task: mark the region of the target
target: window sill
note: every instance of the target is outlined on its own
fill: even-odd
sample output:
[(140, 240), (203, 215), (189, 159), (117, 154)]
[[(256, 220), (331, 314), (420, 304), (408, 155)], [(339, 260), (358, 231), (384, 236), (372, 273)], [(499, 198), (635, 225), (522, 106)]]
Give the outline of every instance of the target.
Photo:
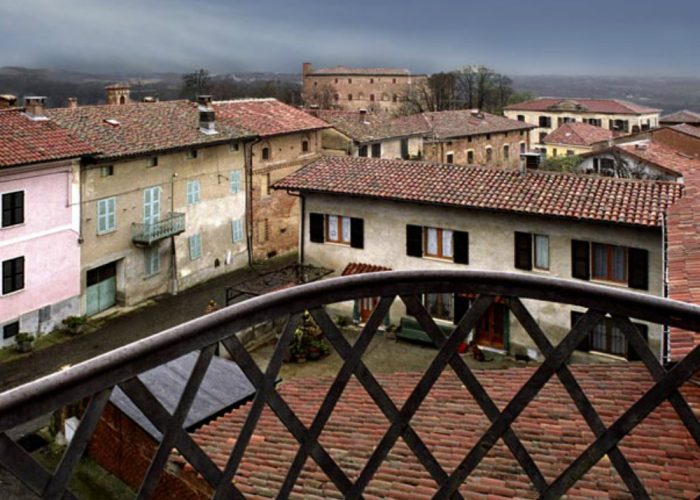
[(6, 226), (0, 226), (0, 231), (7, 230), (11, 230), (17, 228), (24, 227), (27, 225), (26, 222), (21, 222), (23, 223), (14, 224)]
[(26, 290), (26, 287), (24, 288), (7, 293), (0, 293), (0, 298), (9, 297), (20, 294)]
[[(454, 259), (452, 258), (443, 257), (429, 256), (424, 255), (420, 258), (422, 258), (426, 260), (445, 263), (454, 263)], [(468, 265), (466, 264), (461, 264), (464, 265)]]
[(113, 229), (113, 230), (102, 232), (97, 232), (96, 235), (99, 236), (104, 236), (112, 234), (117, 232), (117, 229)]
[(591, 278), (590, 281), (592, 283), (604, 285), (608, 286), (612, 286), (620, 288), (625, 288), (625, 289), (629, 288), (629, 287), (626, 281), (610, 281), (597, 278)]
[(343, 243), (339, 242), (325, 241), (324, 244), (340, 247), (352, 248), (350, 244), (351, 243)]
[(629, 361), (626, 357), (601, 351), (591, 350), (590, 349), (589, 354), (603, 357), (618, 361)]
[(160, 271), (157, 272), (149, 275), (148, 275), (143, 278), (143, 281), (147, 281), (157, 277), (160, 275)]

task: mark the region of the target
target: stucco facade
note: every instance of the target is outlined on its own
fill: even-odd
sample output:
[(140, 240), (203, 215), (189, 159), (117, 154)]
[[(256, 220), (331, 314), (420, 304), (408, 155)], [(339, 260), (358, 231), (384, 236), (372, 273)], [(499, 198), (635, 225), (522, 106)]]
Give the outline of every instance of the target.
[[(19, 322), (19, 330), (35, 334), (45, 333), (62, 326), (61, 321), (67, 316), (79, 314), (80, 278), (79, 214), (80, 208), (80, 170), (77, 160), (0, 169), (0, 194), (23, 192), (24, 207), (22, 223), (0, 228), (0, 263), (23, 257), (23, 288), (9, 293), (4, 293), (0, 289), (0, 334), (5, 326)], [(13, 338), (0, 338), (0, 342), (6, 344), (14, 342)]]
[[(358, 262), (382, 266), (395, 270), (408, 269), (453, 269), (497, 271), (523, 273), (568, 279), (572, 279), (572, 239), (643, 249), (648, 250), (648, 295), (663, 296), (662, 247), (661, 231), (656, 229), (643, 229), (621, 225), (564, 220), (543, 217), (365, 199), (306, 193), (305, 198), (305, 230), (302, 238), (304, 263), (330, 268), (338, 276), (349, 262)], [(469, 264), (458, 264), (440, 259), (407, 256), (406, 224), (469, 232)], [(364, 248), (355, 248), (345, 245), (311, 242), (309, 232), (309, 213), (334, 214), (364, 219)], [(549, 271), (522, 271), (515, 268), (514, 231), (545, 235), (549, 237)], [(571, 325), (571, 311), (577, 308), (549, 303), (525, 300), (525, 304), (555, 345), (564, 337)], [(505, 349), (512, 351), (534, 349), (534, 345), (511, 313)], [(649, 342), (653, 352), (660, 353), (661, 328), (649, 327)], [(405, 312), (403, 305), (396, 301), (391, 310), (391, 322), (397, 325)], [(352, 304), (344, 304), (337, 307), (345, 314), (351, 315)], [(606, 286), (628, 286), (601, 282)]]
[[(244, 144), (232, 142), (173, 151), (111, 162), (104, 160), (96, 164), (84, 166), (82, 192), (82, 227), (81, 284), (84, 292), (89, 286), (88, 273), (104, 266), (115, 265), (117, 303), (132, 305), (156, 295), (189, 287), (247, 264), (247, 251), (245, 223), (246, 187)], [(150, 246), (134, 244), (132, 225), (144, 223), (147, 189), (158, 193), (159, 203), (155, 210), (162, 222), (172, 212), (185, 214), (185, 231), (172, 237), (164, 237)], [(115, 201), (115, 228), (102, 232), (99, 227), (98, 202), (112, 197)], [(240, 219), (241, 235), (234, 243), (233, 224)], [(84, 293), (82, 307), (86, 312), (88, 299)], [(199, 236), (199, 246), (189, 238)], [(147, 254), (154, 260), (147, 264)], [(199, 183), (196, 190), (190, 183)]]
[[(252, 226), (252, 247), (254, 260), (261, 260), (297, 250), (298, 242), (299, 206), (298, 198), (284, 192), (270, 189), (271, 185), (319, 157), (322, 150), (321, 129), (266, 137), (255, 143), (252, 148), (252, 179), (251, 202)], [(269, 151), (266, 159), (262, 152), (266, 147)], [(307, 151), (303, 150), (303, 142), (307, 143)]]
[(451, 163), (465, 165), (477, 165), (510, 168), (517, 168), (520, 164), (520, 152), (526, 152), (529, 148), (530, 142), (528, 130), (520, 130), (476, 135), (445, 140), (437, 140), (426, 141), (424, 147), (424, 156), (426, 160), (444, 163)]

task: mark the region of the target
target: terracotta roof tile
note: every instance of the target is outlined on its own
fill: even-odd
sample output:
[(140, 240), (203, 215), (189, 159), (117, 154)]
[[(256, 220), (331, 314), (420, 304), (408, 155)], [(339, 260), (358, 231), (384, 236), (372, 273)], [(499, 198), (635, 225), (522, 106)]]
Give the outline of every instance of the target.
[[(666, 401), (636, 427), (619, 445), (651, 497), (690, 498), (698, 494), (697, 479), (700, 475), (700, 449)], [(556, 376), (545, 386), (514, 423), (513, 428), (548, 481), (553, 481), (595, 438)], [(411, 425), (444, 468), (451, 472), (488, 428), (488, 420), (458, 378), (447, 370), (438, 380), (411, 421)], [(388, 422), (359, 383), (353, 378), (344, 391), (320, 437), (320, 442), (351, 480), (355, 480), (389, 426)], [(277, 492), (299, 446), (269, 407), (265, 407), (235, 478), (236, 485), (247, 493), (265, 495)], [(571, 365), (572, 372), (606, 425), (610, 425), (654, 383), (641, 363), (611, 365)], [(433, 497), (437, 486), (403, 441), (399, 439), (370, 482), (365, 492), (367, 498), (420, 499)], [(514, 498), (536, 498), (537, 494), (508, 449), (499, 441), (459, 489), (465, 497)], [(201, 428), (192, 435), (194, 439), (222, 469), (251, 408), (249, 404)], [(333, 379), (295, 379), (280, 385), (280, 394), (305, 425), (309, 427)], [(630, 497), (629, 493), (608, 459), (603, 457), (567, 494), (567, 498)], [(503, 408), (533, 373), (535, 368), (512, 368), (505, 370), (475, 370), (475, 374), (499, 408)], [(338, 491), (313, 460), (308, 459), (292, 492), (300, 498), (340, 497)], [(421, 378), (417, 372), (376, 376), (396, 405), (401, 406)], [(693, 407), (700, 405), (700, 388), (687, 383), (680, 391)], [(180, 471), (187, 481), (204, 482), (192, 472)], [(181, 457), (173, 456), (172, 462), (183, 464)]]
[(507, 106), (506, 109), (511, 110), (534, 111), (547, 111), (561, 103), (571, 102), (579, 104), (583, 112), (610, 114), (633, 114), (652, 113), (659, 112), (659, 109), (647, 107), (630, 102), (618, 99), (567, 98), (555, 97), (544, 97), (532, 100)]
[(688, 110), (680, 110), (680, 111), (661, 117), (659, 121), (663, 123), (679, 123), (677, 124), (687, 123), (700, 124), (700, 113), (695, 112)]
[(687, 124), (688, 123), (684, 123), (676, 125), (669, 127), (672, 129), (695, 137), (700, 138), (700, 127)]
[(666, 170), (683, 175), (687, 172), (694, 171), (700, 167), (700, 160), (680, 152), (669, 146), (656, 142), (650, 142), (638, 145), (636, 144), (621, 144), (617, 146), (619, 149), (632, 156)]
[(293, 107), (274, 99), (243, 99), (227, 101), (215, 101), (213, 105), (216, 115), (217, 122), (234, 128), (240, 128), (262, 137), (317, 129), (328, 128), (329, 124), (320, 119), (309, 114), (302, 110)]
[(47, 110), (48, 117), (63, 127), (71, 130), (83, 140), (97, 148), (104, 157), (117, 157), (153, 153), (171, 149), (204, 145), (253, 136), (249, 131), (222, 123), (217, 124), (217, 134), (209, 135), (202, 133), (199, 128), (199, 114), (196, 103), (182, 100), (147, 103), (132, 103), (124, 105), (102, 105), (80, 106), (76, 108), (56, 108)]
[(410, 161), (344, 157), (323, 157), (276, 183), (273, 187), (277, 189), (338, 194), (402, 201), (462, 207), (652, 227), (660, 226), (663, 212), (680, 197), (682, 188), (680, 184), (668, 182), (644, 181), (530, 171), (524, 174), (517, 171)]
[(528, 130), (535, 128), (534, 125), (500, 116), (482, 112), (474, 112), (470, 110), (454, 110), (452, 111), (429, 112), (424, 114), (429, 123), (432, 135), (436, 139), (443, 139), (502, 132)]
[(70, 158), (74, 158), (97, 153), (95, 149), (79, 139), (76, 135), (52, 122), (47, 120), (33, 120), (17, 109), (0, 111), (0, 167), (35, 163)]
[(573, 123), (566, 123), (561, 126), (546, 136), (543, 142), (547, 144), (557, 144), (577, 146), (589, 146), (595, 143), (607, 140), (613, 138), (613, 132), (607, 129), (581, 122), (575, 122)]

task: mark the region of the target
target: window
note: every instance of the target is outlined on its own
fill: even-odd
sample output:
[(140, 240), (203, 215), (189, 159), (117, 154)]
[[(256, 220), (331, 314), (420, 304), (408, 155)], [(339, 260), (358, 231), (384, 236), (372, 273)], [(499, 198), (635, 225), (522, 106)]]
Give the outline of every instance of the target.
[(230, 191), (233, 195), (241, 191), (241, 171), (237, 170), (238, 171), (231, 171), (229, 177)]
[(467, 138), (467, 142), (471, 143), (473, 139), (473, 137), (472, 136), (468, 136)]
[(5, 324), (3, 327), (3, 339), (6, 340), (14, 337), (18, 334), (20, 329), (20, 325), (19, 320), (11, 323)]
[(455, 163), (454, 162), (454, 156), (452, 152), (446, 154), (446, 163), (451, 164)]
[(493, 158), (492, 149), (491, 147), (487, 147), (485, 151), (486, 153), (486, 162), (489, 163), (491, 162)]
[(241, 218), (232, 220), (232, 239), (233, 243), (238, 243), (243, 241), (243, 229), (242, 231), (243, 223)]
[(108, 165), (106, 166), (102, 166), (100, 170), (101, 177), (105, 177), (112, 176), (114, 173), (114, 169), (113, 165)]
[(490, 140), (491, 138), (491, 134), (486, 134), (486, 140)]
[(348, 245), (354, 248), (364, 248), (364, 220), (359, 218), (329, 214), (325, 214), (311, 213), (309, 219), (310, 242), (321, 243), (327, 242)]
[(559, 156), (558, 155), (558, 151), (557, 148), (553, 148), (552, 152), (552, 156), (555, 157)]
[(509, 158), (509, 145), (504, 145), (503, 148), (503, 158), (504, 160), (508, 160)]
[(301, 148), (303, 153), (309, 152), (309, 141), (307, 140), (303, 140), (302, 142), (302, 146)]
[(240, 147), (238, 142), (233, 142), (229, 144), (229, 149), (231, 152), (235, 152), (239, 151), (239, 147)]
[[(601, 352), (623, 357), (629, 360), (639, 360), (640, 357), (628, 342), (621, 328), (620, 329), (612, 318), (608, 317), (602, 319), (593, 329), (590, 333), (588, 337), (584, 339), (578, 347), (579, 350)], [(648, 326), (643, 324), (633, 323), (641, 335), (645, 342), (648, 342)], [(577, 312), (571, 312), (572, 328), (579, 318), (584, 314)]]
[(270, 148), (268, 147), (263, 147), (261, 152), (262, 160), (269, 160), (270, 158)]
[(359, 148), (358, 152), (358, 156), (361, 157), (368, 157), (368, 146), (366, 145), (361, 145)]
[(186, 158), (189, 159), (196, 159), (198, 156), (198, 150), (196, 149), (191, 149), (187, 151)]
[(547, 116), (539, 116), (539, 127), (547, 128), (551, 128), (552, 124), (551, 119), (551, 117)]
[(519, 148), (521, 154), (526, 152), (526, 146), (525, 142), (520, 142), (519, 147)]
[(196, 234), (188, 237), (189, 250), (190, 260), (194, 260), (199, 259), (202, 255), (202, 249), (201, 234)]
[(340, 97), (341, 96), (337, 93), (335, 93), (334, 95), (334, 99), (337, 103), (339, 101)]
[(261, 179), (261, 197), (265, 197), (269, 196), (270, 192), (270, 173), (263, 175)]
[(349, 244), (350, 242), (350, 218), (336, 215), (328, 215), (326, 219), (326, 242)]
[(5, 228), (15, 225), (22, 224), (24, 221), (24, 191), (15, 191), (17, 192), (6, 193), (2, 194), (1, 200), (2, 216), (1, 227)]
[(371, 84), (374, 83), (374, 79), (372, 78), (370, 78), (370, 82)]
[(144, 253), (145, 263), (145, 276), (151, 276), (157, 274), (160, 270), (160, 252), (158, 246), (146, 249)]
[(375, 100), (375, 96), (374, 94), (370, 94), (370, 101), (374, 101)]
[(353, 100), (353, 96), (352, 94), (348, 94), (347, 99), (348, 101), (352, 101)]
[(395, 78), (393, 78), (392, 81), (393, 84), (396, 84), (397, 83), (397, 79)]
[(605, 176), (614, 176), (615, 170), (615, 160), (611, 158), (594, 158), (593, 163), (594, 171), (599, 174)]
[(334, 81), (335, 84), (338, 84), (338, 78), (335, 78)]
[(469, 264), (469, 236), (467, 232), (438, 228), (406, 225), (406, 252), (407, 256), (422, 257), (424, 256), (449, 260), (456, 263), (465, 264)]
[(592, 243), (593, 264), (592, 269), (593, 278), (607, 281), (622, 282), (626, 281), (627, 252), (625, 247), (605, 244)]
[(523, 115), (517, 115), (517, 121), (524, 122), (525, 122), (525, 116)]
[(546, 137), (548, 134), (545, 132), (540, 132), (539, 135), (539, 143), (544, 143), (544, 141)]
[(447, 293), (438, 293), (434, 294), (423, 294), (423, 303), (428, 313), (434, 318), (452, 321), (454, 317), (453, 298), (453, 294)]
[(197, 179), (192, 181), (188, 181), (186, 186), (187, 192), (187, 204), (190, 205), (198, 204), (201, 200), (200, 193), (200, 183)]
[(108, 199), (97, 200), (97, 234), (104, 234), (116, 230), (116, 197), (106, 198)]
[(352, 79), (350, 78), (348, 78), (348, 83), (351, 84), (352, 83)]
[(25, 261), (24, 257), (19, 257), (8, 260), (2, 262), (2, 293), (3, 295), (24, 289), (25, 273)]
[(549, 269), (549, 236), (522, 232), (515, 232), (515, 266), (517, 269), (528, 270), (536, 269), (545, 270)]
[(380, 158), (381, 156), (381, 143), (376, 143), (371, 145), (371, 154), (372, 158)]
[(472, 150), (468, 150), (467, 153), (467, 163), (469, 164), (473, 164), (474, 162), (474, 151)]
[(392, 97), (392, 102), (397, 102), (398, 100), (398, 96), (395, 94), (393, 94)]
[(156, 156), (152, 157), (150, 157), (147, 161), (147, 167), (154, 167), (158, 166), (158, 157)]

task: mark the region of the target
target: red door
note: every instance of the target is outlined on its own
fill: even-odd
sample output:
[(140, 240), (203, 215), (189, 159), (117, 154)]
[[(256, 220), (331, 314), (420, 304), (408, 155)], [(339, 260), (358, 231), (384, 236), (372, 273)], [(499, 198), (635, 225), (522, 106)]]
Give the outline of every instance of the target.
[(500, 349), (504, 349), (504, 329), (505, 307), (503, 304), (493, 303), (480, 320), (477, 326), (475, 340), (477, 345), (486, 346)]
[(380, 298), (376, 297), (371, 297), (369, 298), (364, 298), (360, 299), (360, 323), (366, 323), (377, 304)]

